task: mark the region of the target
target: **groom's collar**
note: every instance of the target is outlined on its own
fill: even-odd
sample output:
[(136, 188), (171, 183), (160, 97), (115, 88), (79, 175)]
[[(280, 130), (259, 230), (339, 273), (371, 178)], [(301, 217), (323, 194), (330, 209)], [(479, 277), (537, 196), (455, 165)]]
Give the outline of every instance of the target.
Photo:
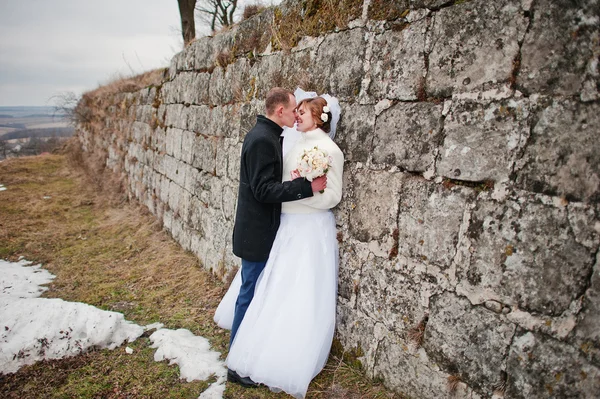
[(263, 115), (258, 115), (257, 118), (257, 123), (260, 123), (264, 125), (270, 130), (273, 130), (278, 136), (283, 132), (283, 128), (276, 123), (270, 119)]

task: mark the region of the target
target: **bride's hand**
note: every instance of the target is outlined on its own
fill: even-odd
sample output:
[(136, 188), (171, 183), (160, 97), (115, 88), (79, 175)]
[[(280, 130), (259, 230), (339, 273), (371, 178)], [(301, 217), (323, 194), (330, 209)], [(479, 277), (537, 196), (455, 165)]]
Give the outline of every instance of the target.
[(290, 172), (291, 176), (292, 181), (293, 180), (297, 178), (300, 178), (301, 176), (298, 170), (297, 169)]

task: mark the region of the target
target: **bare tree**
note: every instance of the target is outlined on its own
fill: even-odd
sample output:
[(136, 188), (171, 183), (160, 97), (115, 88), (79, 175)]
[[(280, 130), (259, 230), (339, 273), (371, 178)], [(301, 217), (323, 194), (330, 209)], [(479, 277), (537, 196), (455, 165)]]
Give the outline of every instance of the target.
[(212, 31), (215, 32), (218, 28), (230, 26), (234, 23), (234, 14), (237, 8), (238, 0), (199, 0), (196, 9), (200, 14), (200, 18), (208, 23)]
[(86, 107), (84, 99), (73, 92), (62, 92), (51, 97), (50, 100), (54, 102), (54, 117), (66, 119), (72, 126), (76, 126), (81, 123), (89, 122), (91, 118), (91, 111), (89, 107)]
[(196, 4), (196, 0), (178, 0), (178, 4), (179, 8), (184, 46), (186, 46), (195, 39), (195, 27), (194, 12)]

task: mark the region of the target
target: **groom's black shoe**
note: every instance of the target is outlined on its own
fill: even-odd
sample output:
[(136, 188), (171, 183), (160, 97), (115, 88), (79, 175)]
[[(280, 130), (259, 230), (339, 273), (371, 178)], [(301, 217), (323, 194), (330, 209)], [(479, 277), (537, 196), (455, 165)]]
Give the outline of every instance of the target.
[(227, 381), (235, 383), (247, 388), (258, 387), (258, 384), (248, 377), (243, 377), (239, 376), (237, 372), (233, 370), (228, 369)]

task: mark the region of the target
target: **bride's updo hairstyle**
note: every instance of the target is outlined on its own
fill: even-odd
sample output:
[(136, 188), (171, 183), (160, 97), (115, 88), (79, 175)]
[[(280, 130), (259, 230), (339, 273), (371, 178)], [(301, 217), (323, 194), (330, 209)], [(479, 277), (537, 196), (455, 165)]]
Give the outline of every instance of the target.
[[(318, 128), (321, 128), (324, 132), (329, 133), (331, 128), (332, 115), (330, 110), (327, 112), (323, 112), (323, 108), (327, 106), (327, 102), (324, 98), (320, 97), (316, 97), (312, 98), (307, 98), (303, 100), (298, 104), (297, 108), (304, 104), (305, 108), (310, 112)], [(326, 118), (324, 118), (322, 118), (322, 114), (326, 114)], [(322, 120), (326, 119), (326, 121)]]

